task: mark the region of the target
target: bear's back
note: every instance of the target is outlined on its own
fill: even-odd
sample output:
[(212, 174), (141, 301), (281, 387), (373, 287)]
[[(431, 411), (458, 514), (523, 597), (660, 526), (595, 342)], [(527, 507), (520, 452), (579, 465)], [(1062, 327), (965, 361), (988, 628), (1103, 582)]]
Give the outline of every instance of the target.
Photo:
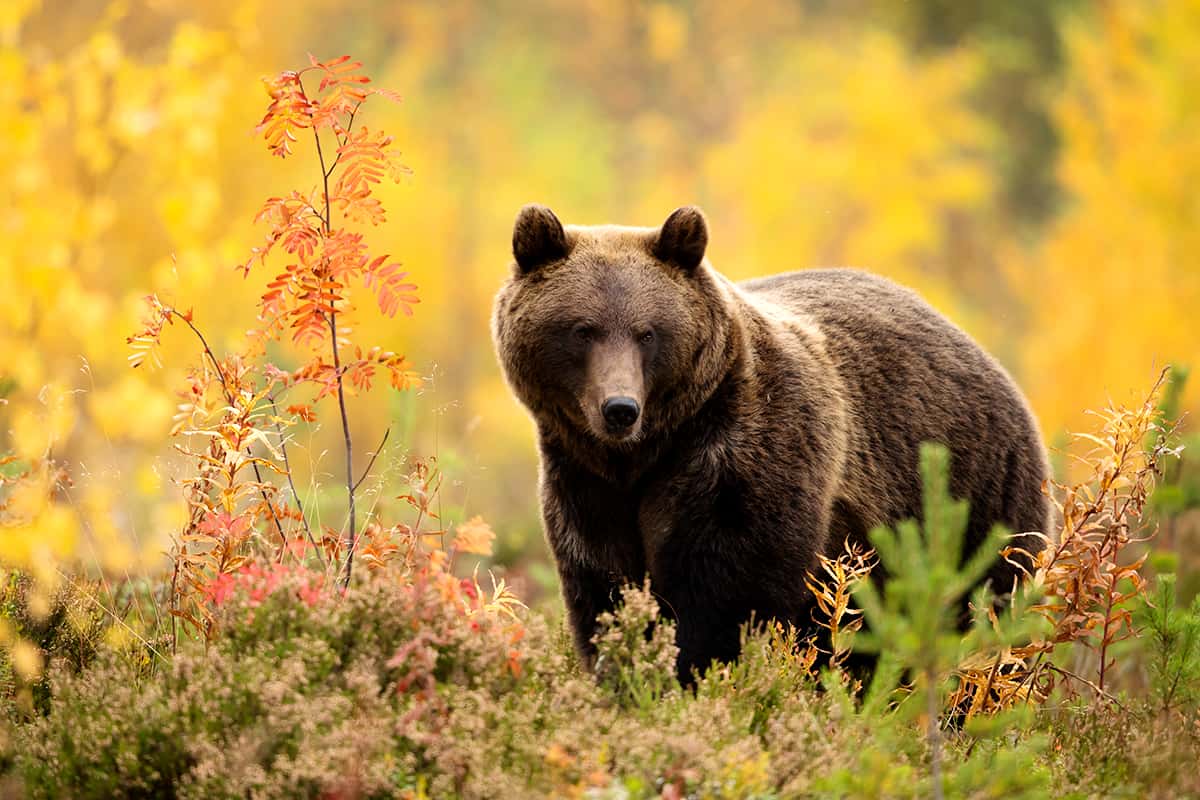
[(846, 268), (831, 268), (788, 272), (738, 283), (738, 287), (752, 298), (760, 298), (793, 313), (809, 318), (825, 329), (853, 338), (866, 337), (890, 333), (942, 337), (970, 342), (969, 338), (912, 290), (879, 276), (861, 270)]
[[(916, 454), (921, 441), (938, 441), (951, 448), (956, 464), (952, 491), (974, 502), (973, 515), (1006, 522), (1014, 530), (1044, 530), (1047, 510), (1038, 488), (1047, 471), (1044, 450), (1032, 412), (1008, 373), (962, 330), (909, 289), (875, 275), (852, 269), (822, 269), (786, 273), (737, 284), (744, 298), (770, 314), (795, 313), (801, 330), (818, 330), (853, 417), (846, 490), (851, 494), (875, 494), (893, 520), (916, 514), (920, 492), (916, 477)], [(1031, 506), (1016, 509), (1015, 495), (1036, 496)], [(994, 482), (1006, 488), (997, 495)]]
[(1020, 397), (1013, 382), (999, 364), (957, 326), (922, 299), (916, 292), (876, 275), (853, 269), (823, 269), (789, 272), (737, 284), (750, 301), (762, 300), (815, 326), (823, 334), (825, 350), (845, 374), (884, 381), (877, 389), (890, 393), (904, 388), (923, 395), (921, 388), (950, 381), (968, 381), (968, 385), (958, 386), (955, 395), (975, 395), (974, 388), (995, 399), (995, 392)]

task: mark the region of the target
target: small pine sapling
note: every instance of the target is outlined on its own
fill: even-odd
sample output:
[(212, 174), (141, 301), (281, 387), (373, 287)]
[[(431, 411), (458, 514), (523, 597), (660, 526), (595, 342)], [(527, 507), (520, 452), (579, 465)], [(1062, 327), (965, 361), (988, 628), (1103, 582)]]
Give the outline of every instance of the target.
[(1147, 640), (1148, 660), (1147, 664), (1153, 700), (1162, 714), (1167, 715), (1180, 712), (1194, 714), (1200, 713), (1200, 596), (1194, 597), (1189, 608), (1180, 607), (1177, 597), (1175, 575), (1165, 574), (1157, 577), (1153, 599), (1144, 599), (1137, 615)]
[[(856, 633), (855, 646), (858, 651), (880, 653), (880, 661), (867, 696), (868, 706), (892, 691), (898, 678), (906, 672), (917, 681), (916, 690), (924, 700), (922, 704), (900, 703), (899, 712), (923, 719), (930, 751), (933, 797), (942, 797), (942, 745), (939, 719), (954, 669), (966, 655), (978, 649), (981, 626), (978, 622), (966, 636), (957, 627), (964, 600), (996, 559), (1005, 538), (1002, 527), (995, 527), (967, 560), (962, 559), (968, 516), (967, 502), (951, 498), (948, 487), (950, 454), (942, 444), (926, 443), (921, 446), (919, 461), (923, 485), (923, 523), (907, 520), (892, 528), (878, 527), (869, 536), (888, 579), (882, 590), (869, 580), (856, 583), (854, 596), (860, 605), (868, 630)], [(976, 593), (976, 605), (988, 604), (985, 593)]]

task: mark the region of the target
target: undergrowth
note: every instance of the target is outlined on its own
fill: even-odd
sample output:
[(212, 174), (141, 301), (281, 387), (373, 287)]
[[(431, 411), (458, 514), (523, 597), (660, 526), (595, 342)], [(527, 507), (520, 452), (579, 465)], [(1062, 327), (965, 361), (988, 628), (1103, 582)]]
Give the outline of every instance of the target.
[[(151, 670), (129, 649), (98, 648), (84, 669), (64, 656), (49, 665), (45, 710), (27, 715), (9, 709), (3, 756), (7, 771), (29, 797), (530, 797), (931, 797), (931, 741), (919, 733), (929, 722), (907, 683), (889, 692), (886, 702), (866, 703), (837, 672), (816, 672), (814, 652), (787, 629), (772, 624), (746, 633), (741, 660), (711, 668), (691, 691), (675, 682), (673, 629), (658, 621), (656, 600), (644, 587), (627, 587), (621, 607), (600, 624), (598, 674), (583, 672), (559, 621), (501, 601), (473, 580), (457, 578), (434, 561), (406, 573), (390, 567), (340, 593), (305, 568), (279, 566), (241, 573), (214, 612), (223, 632), (207, 648), (197, 639)], [(1078, 697), (1020, 706), (955, 724), (950, 710), (941, 714), (941, 790), (949, 797), (1129, 796), (1194, 797), (1200, 785), (1190, 764), (1200, 756), (1194, 649), (1200, 608), (1163, 610), (1170, 584), (1164, 581), (1154, 608), (1142, 603), (1150, 634), (1138, 641), (1153, 690), (1114, 702)]]
[[(50, 658), (31, 707), (13, 701), (20, 679), (9, 670), (1, 763), (13, 789), (31, 797), (587, 797), (598, 798), (973, 797), (1187, 797), (1200, 795), (1200, 704), (1200, 600), (1181, 603), (1173, 575), (1156, 576), (1148, 593), (1114, 560), (1066, 575), (1057, 567), (1073, 546), (1064, 531), (1037, 560), (1022, 590), (1002, 604), (983, 591), (972, 598), (973, 626), (964, 636), (955, 629), (961, 594), (987, 564), (983, 556), (956, 567), (965, 509), (946, 494), (946, 452), (930, 445), (922, 452), (928, 520), (871, 535), (891, 579), (880, 593), (869, 580), (875, 556), (850, 548), (808, 581), (820, 600), (815, 618), (831, 637), (810, 637), (773, 622), (746, 627), (739, 661), (712, 665), (692, 688), (678, 685), (673, 623), (662, 619), (649, 585), (625, 587), (619, 608), (599, 619), (594, 670), (584, 670), (558, 617), (529, 611), (496, 579), (460, 576), (491, 536), (483, 524), (466, 525), (444, 550), (415, 533), (394, 557), (343, 589), (321, 568), (252, 557), (207, 593), (213, 635), (183, 638), (173, 657), (129, 636), (82, 599), (91, 589), (80, 584), (57, 595), (47, 615), (30, 614), (20, 579), (9, 579), (5, 612)], [(1106, 480), (1121, 516), (1105, 516), (1097, 541), (1135, 531), (1166, 439), (1155, 415), (1140, 416), (1145, 407), (1112, 410), (1095, 456), (1101, 483), (1075, 492), (1096, 501)], [(867, 687), (844, 664), (856, 648), (881, 654)], [(1141, 438), (1158, 424), (1160, 432), (1147, 452), (1114, 461), (1129, 436)], [(1109, 610), (1093, 626), (1073, 624), (1093, 606)], [(1120, 618), (1127, 636), (1103, 636)], [(1073, 581), (1072, 591), (1056, 589), (1056, 580)]]

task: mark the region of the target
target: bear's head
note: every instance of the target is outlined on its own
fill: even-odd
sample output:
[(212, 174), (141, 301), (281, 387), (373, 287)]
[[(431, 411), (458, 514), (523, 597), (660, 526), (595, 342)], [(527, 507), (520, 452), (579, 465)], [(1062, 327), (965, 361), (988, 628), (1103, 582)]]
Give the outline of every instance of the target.
[(732, 351), (728, 285), (704, 260), (708, 236), (704, 214), (695, 207), (679, 208), (658, 229), (611, 226), (564, 226), (550, 209), (532, 204), (522, 209), (514, 225), (512, 274), (497, 296), (493, 318), (493, 334), (505, 375), (517, 396), (539, 422), (565, 436), (580, 435), (603, 447), (626, 451), (673, 428), (699, 408), (728, 370)]

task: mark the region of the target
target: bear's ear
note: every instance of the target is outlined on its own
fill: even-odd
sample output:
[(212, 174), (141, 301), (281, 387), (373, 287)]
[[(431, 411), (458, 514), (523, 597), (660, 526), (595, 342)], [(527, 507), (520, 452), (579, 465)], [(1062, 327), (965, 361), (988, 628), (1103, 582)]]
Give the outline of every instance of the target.
[(551, 210), (545, 206), (530, 204), (521, 209), (514, 224), (512, 245), (515, 259), (521, 272), (527, 274), (550, 262), (565, 257), (569, 252), (565, 233), (562, 224)]
[(698, 208), (691, 205), (677, 209), (671, 214), (663, 225), (653, 246), (653, 254), (660, 260), (677, 265), (686, 272), (690, 272), (697, 268), (704, 257), (708, 239), (707, 225), (703, 212)]

